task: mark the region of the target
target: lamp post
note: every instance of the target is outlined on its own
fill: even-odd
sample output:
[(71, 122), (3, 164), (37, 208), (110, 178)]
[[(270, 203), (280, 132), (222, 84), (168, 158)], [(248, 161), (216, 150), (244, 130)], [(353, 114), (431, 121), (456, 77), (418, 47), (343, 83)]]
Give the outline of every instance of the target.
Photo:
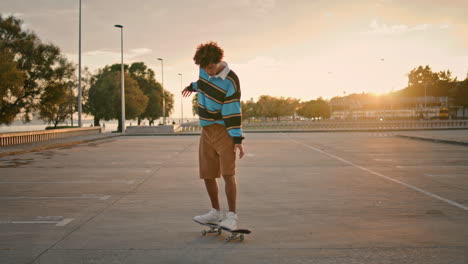
[[(78, 68), (78, 126), (82, 128), (82, 95), (81, 76), (81, 0), (79, 0), (79, 44), (78, 59), (79, 63)], [(73, 119), (73, 111), (72, 113), (72, 121)]]
[[(181, 96), (181, 126), (183, 123), (183, 96)], [(180, 73), (178, 74), (180, 77), (181, 91), (182, 89), (182, 83), (183, 75)]]
[(121, 132), (124, 133), (125, 133), (125, 100), (124, 81), (124, 73), (123, 54), (123, 26), (121, 25), (116, 25), (114, 26), (121, 29), (121, 110)]
[(426, 112), (427, 106), (427, 83), (426, 81), (424, 86), (425, 88), (425, 93), (424, 106)]
[(166, 125), (166, 121), (165, 106), (165, 100), (164, 83), (164, 79), (163, 62), (163, 58), (158, 58), (159, 61), (161, 61), (161, 69), (162, 73), (161, 77), (162, 81), (162, 95), (163, 111), (163, 125)]

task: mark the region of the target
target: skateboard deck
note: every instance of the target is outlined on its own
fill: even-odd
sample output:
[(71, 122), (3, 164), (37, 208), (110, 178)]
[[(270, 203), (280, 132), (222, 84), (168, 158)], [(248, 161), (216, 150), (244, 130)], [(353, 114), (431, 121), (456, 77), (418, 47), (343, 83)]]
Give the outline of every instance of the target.
[(209, 230), (202, 230), (201, 232), (202, 236), (206, 236), (206, 234), (215, 233), (217, 233), (217, 235), (221, 235), (222, 231), (222, 230), (218, 224), (208, 223), (204, 223), (198, 222), (194, 220), (194, 222), (195, 222), (203, 226), (209, 227)]
[(220, 227), (221, 229), (230, 233), (232, 235), (229, 235), (225, 237), (225, 241), (228, 242), (232, 240), (238, 239), (241, 241), (243, 241), (245, 237), (243, 236), (251, 233), (251, 230), (247, 229), (240, 229), (232, 230), (227, 228), (221, 227)]

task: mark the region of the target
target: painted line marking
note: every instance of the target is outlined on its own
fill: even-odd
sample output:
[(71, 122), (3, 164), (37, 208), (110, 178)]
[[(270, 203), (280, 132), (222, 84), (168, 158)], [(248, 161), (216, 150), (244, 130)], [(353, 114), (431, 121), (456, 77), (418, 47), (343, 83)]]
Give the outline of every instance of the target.
[(80, 197), (27, 197), (23, 196), (15, 197), (0, 197), (0, 200), (23, 200), (27, 199), (46, 200), (58, 200), (77, 199), (95, 199), (106, 200), (110, 198), (112, 196), (105, 196), (87, 195), (83, 195)]
[(110, 181), (48, 181), (0, 181), (0, 184), (96, 184), (94, 183), (101, 184), (127, 184), (129, 185), (134, 184), (135, 180), (127, 180), (129, 181), (123, 180), (114, 180)]
[(440, 196), (424, 190), (418, 187), (411, 185), (390, 177), (377, 172), (371, 170), (359, 165), (353, 163), (335, 155), (326, 152), (322, 150), (316, 148), (304, 143), (302, 143), (296, 140), (289, 138), (292, 141), (298, 144), (306, 147), (321, 153), (355, 167), (372, 174), (385, 179), (404, 186), (431, 197), (447, 203), (458, 208), (468, 211), (468, 206), (463, 205), (456, 202)]
[(377, 159), (379, 158), (373, 160), (377, 161), (388, 162), (392, 162), (396, 160), (392, 159)]
[(36, 218), (36, 220), (28, 221), (20, 221), (4, 220), (0, 220), (0, 224), (54, 224), (57, 226), (61, 226), (59, 227), (65, 226), (70, 223), (75, 219), (73, 218), (64, 218), (60, 220), (41, 220), (40, 218)]
[(468, 177), (467, 175), (459, 174), (429, 174), (425, 173), (424, 175), (426, 176), (433, 177)]

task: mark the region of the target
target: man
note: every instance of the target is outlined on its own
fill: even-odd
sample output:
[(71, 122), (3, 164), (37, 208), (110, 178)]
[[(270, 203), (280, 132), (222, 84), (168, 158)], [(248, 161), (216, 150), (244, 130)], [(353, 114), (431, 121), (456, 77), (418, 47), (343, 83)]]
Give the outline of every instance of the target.
[[(200, 66), (199, 80), (192, 83), (182, 91), (182, 96), (187, 97), (193, 92), (198, 92), (198, 112), (202, 129), (199, 148), (199, 164), (200, 178), (203, 179), (211, 202), (212, 208), (208, 213), (194, 217), (194, 221), (201, 223), (213, 223), (218, 224), (223, 228), (233, 230), (238, 229), (238, 218), (236, 211), (237, 185), (235, 175), (236, 152), (239, 151), (239, 159), (244, 156), (241, 122), (242, 118), (240, 100), (241, 94), (239, 80), (237, 76), (223, 60), (224, 52), (216, 42), (209, 42), (198, 46), (194, 58), (195, 64)], [(222, 175), (225, 182), (225, 188), (229, 209), (224, 218), (221, 212), (218, 195), (218, 186), (217, 179)]]

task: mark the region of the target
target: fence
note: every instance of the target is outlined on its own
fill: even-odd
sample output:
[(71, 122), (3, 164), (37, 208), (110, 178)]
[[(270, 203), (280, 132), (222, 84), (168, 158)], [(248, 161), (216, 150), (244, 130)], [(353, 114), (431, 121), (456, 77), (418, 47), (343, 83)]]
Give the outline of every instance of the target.
[[(245, 131), (254, 130), (316, 130), (325, 130), (323, 131), (331, 130), (335, 131), (346, 130), (396, 130), (429, 129), (443, 129), (464, 128), (468, 129), (468, 120), (427, 120), (422, 121), (314, 121), (304, 121), (272, 123), (243, 123), (243, 128)], [(182, 127), (182, 132), (195, 132), (201, 130), (201, 126), (190, 124), (184, 125)]]
[(0, 146), (4, 146), (20, 144), (31, 143), (50, 140), (69, 137), (89, 135), (104, 133), (103, 132), (100, 127), (93, 127), (89, 128), (77, 128), (63, 129), (59, 129), (40, 131), (20, 132), (4, 133), (0, 133)]

